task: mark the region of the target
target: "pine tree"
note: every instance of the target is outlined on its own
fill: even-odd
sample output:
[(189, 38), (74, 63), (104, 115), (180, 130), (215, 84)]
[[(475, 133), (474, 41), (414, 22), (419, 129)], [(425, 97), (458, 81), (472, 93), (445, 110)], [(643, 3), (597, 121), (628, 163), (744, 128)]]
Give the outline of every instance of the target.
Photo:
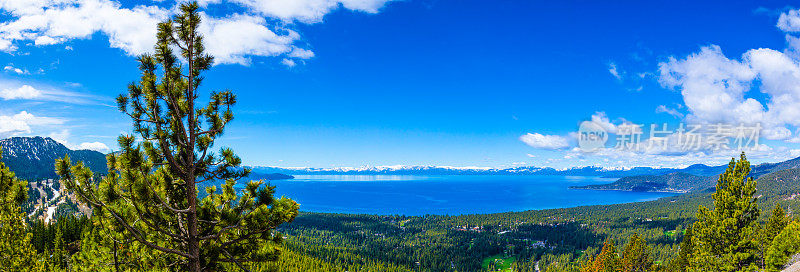
[[(145, 54), (138, 58), (141, 80), (128, 86), (128, 95), (121, 95), (117, 100), (119, 109), (132, 119), (135, 132), (139, 138), (129, 135), (120, 136), (118, 142), (122, 152), (107, 155), (109, 175), (99, 180), (93, 180), (93, 173), (81, 163), (72, 166), (69, 157), (56, 161), (56, 169), (66, 187), (82, 201), (93, 208), (95, 216), (102, 218), (103, 226), (131, 238), (149, 253), (165, 259), (172, 258), (186, 271), (223, 270), (226, 264), (245, 269), (247, 263), (273, 261), (277, 259), (282, 235), (275, 230), (281, 224), (292, 221), (298, 214), (298, 204), (288, 198), (273, 198), (274, 188), (255, 181), (248, 182), (244, 190), (236, 192), (233, 184), (249, 175), (249, 170), (240, 166), (242, 160), (230, 149), (222, 148), (218, 155), (210, 150), (229, 122), (233, 120), (231, 108), (237, 101), (232, 91), (211, 92), (207, 106), (197, 107), (198, 89), (203, 80), (201, 73), (211, 67), (214, 58), (204, 53), (203, 38), (197, 31), (200, 21), (197, 3), (181, 4), (181, 14), (158, 25), (157, 43), (154, 55)], [(225, 181), (218, 192), (216, 186), (206, 186), (207, 197), (198, 199), (198, 185), (205, 186), (218, 181)], [(173, 53), (173, 49), (179, 50), (180, 59)]]
[(757, 205), (754, 195), (756, 191), (756, 182), (749, 177), (750, 165), (743, 152), (739, 161), (732, 160), (726, 170), (719, 178), (716, 188), (716, 192), (712, 195), (714, 202), (714, 210), (710, 210), (701, 205), (697, 215), (698, 221), (694, 223), (692, 237), (694, 251), (690, 260), (689, 271), (751, 271), (757, 269), (758, 263), (757, 221), (760, 211)]
[(636, 233), (634, 233), (625, 247), (623, 251), (621, 263), (621, 271), (632, 272), (640, 272), (649, 271), (653, 265), (653, 261), (650, 257), (651, 250), (644, 240)]
[(790, 220), (779, 203), (775, 203), (775, 207), (772, 212), (763, 229), (759, 232), (760, 236), (759, 252), (760, 265), (761, 269), (766, 268), (765, 260), (766, 256), (766, 252), (771, 245), (776, 236), (789, 224)]
[(600, 253), (596, 257), (592, 258), (590, 257), (581, 270), (583, 272), (614, 272), (619, 271), (620, 262), (620, 258), (617, 252), (616, 247), (613, 241), (610, 238), (605, 241)]
[(679, 250), (678, 255), (670, 264), (669, 271), (678, 271), (682, 272), (687, 270), (694, 248), (692, 240), (692, 229), (690, 225), (686, 230), (682, 240), (679, 246)]
[(56, 228), (55, 238), (53, 242), (53, 247), (51, 257), (51, 265), (53, 266), (52, 270), (61, 270), (67, 268), (67, 255), (64, 248), (63, 234), (60, 228)]
[(766, 264), (765, 271), (781, 271), (783, 268), (794, 254), (800, 253), (800, 223), (796, 222), (792, 222), (777, 235), (772, 244), (767, 251), (765, 256)]
[(779, 203), (776, 203), (771, 215), (766, 224), (764, 231), (765, 236), (768, 242), (772, 243), (771, 242), (789, 223), (791, 221), (782, 207)]
[[(19, 206), (27, 200), (27, 188), (25, 182), (16, 178), (14, 173), (0, 160), (0, 251), (2, 254), (0, 258), (0, 270), (7, 269), (14, 271), (43, 271), (43, 263), (39, 260), (38, 256), (31, 243), (32, 234), (27, 233), (24, 221), (25, 215), (20, 210)], [(2, 150), (0, 147), (0, 159), (2, 159)]]

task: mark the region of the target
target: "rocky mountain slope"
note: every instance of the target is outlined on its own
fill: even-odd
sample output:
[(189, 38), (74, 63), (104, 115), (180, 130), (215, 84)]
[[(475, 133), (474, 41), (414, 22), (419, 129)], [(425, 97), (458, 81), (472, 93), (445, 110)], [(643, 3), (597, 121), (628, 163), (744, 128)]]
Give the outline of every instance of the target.
[(97, 173), (105, 174), (108, 172), (106, 162), (105, 155), (97, 151), (85, 150), (71, 150), (62, 144), (50, 138), (36, 137), (13, 137), (0, 140), (0, 148), (2, 148), (2, 161), (11, 169), (15, 172), (17, 177), (25, 180), (32, 181), (57, 178), (54, 169), (55, 160), (62, 158), (66, 155), (69, 155), (73, 162), (82, 161), (91, 169)]

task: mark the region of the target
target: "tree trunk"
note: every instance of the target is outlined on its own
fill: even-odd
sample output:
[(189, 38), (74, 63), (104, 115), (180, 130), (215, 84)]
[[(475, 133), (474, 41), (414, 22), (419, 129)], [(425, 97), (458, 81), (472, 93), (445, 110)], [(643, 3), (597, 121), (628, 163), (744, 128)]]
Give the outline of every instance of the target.
[(189, 100), (188, 115), (187, 119), (189, 132), (189, 145), (186, 150), (188, 157), (188, 172), (186, 182), (186, 191), (189, 208), (188, 219), (189, 236), (188, 243), (188, 253), (193, 257), (189, 261), (190, 267), (190, 271), (201, 272), (200, 261), (200, 255), (198, 235), (197, 204), (197, 200), (194, 151), (196, 140), (196, 124), (194, 106), (194, 58), (193, 45), (195, 35), (191, 34), (189, 40), (187, 47), (189, 51), (188, 58), (188, 78), (187, 99)]

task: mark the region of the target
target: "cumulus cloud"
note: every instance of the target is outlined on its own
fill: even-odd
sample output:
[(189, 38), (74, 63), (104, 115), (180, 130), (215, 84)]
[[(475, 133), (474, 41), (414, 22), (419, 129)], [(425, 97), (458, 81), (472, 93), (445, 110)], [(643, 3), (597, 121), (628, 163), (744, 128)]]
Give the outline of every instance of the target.
[(702, 47), (700, 52), (692, 54), (683, 59), (670, 58), (668, 62), (659, 63), (660, 81), (663, 86), (680, 90), (686, 106), (691, 113), (687, 118), (702, 122), (753, 123), (763, 120), (763, 106), (753, 98), (747, 98), (743, 95), (750, 89), (750, 83), (758, 76), (749, 66), (738, 61), (729, 59), (723, 55), (719, 46)]
[(660, 63), (658, 80), (663, 86), (680, 91), (687, 111), (686, 121), (700, 123), (760, 124), (764, 127), (763, 138), (771, 140), (783, 140), (791, 142), (800, 142), (800, 137), (791, 134), (800, 127), (800, 62), (800, 40), (797, 36), (800, 31), (800, 10), (794, 9), (780, 13), (776, 26), (785, 33), (787, 47), (782, 51), (766, 48), (749, 49), (738, 58), (727, 57), (719, 46), (713, 45), (702, 47), (700, 51), (681, 58), (672, 57), (667, 61)]
[[(702, 47), (700, 52), (692, 54), (683, 59), (672, 58), (668, 61), (660, 64), (660, 81), (662, 85), (679, 90), (689, 113), (686, 117), (688, 122), (703, 123), (749, 124), (761, 124), (773, 139), (786, 139), (791, 132), (783, 127), (800, 125), (800, 85), (800, 62), (785, 53), (770, 49), (753, 49), (744, 53), (740, 60), (730, 59), (723, 54), (719, 46)], [(755, 98), (762, 94), (768, 96), (762, 102)]]
[[(156, 4), (125, 7), (115, 0), (51, 0), (47, 1), (8, 0), (0, 2), (0, 9), (11, 17), (0, 24), (0, 51), (12, 52), (18, 50), (20, 45), (44, 46), (64, 43), (75, 39), (90, 39), (95, 32), (106, 36), (111, 47), (120, 49), (130, 56), (152, 51), (155, 42), (156, 24), (177, 12), (176, 8), (165, 8)], [(308, 24), (321, 22), (325, 15), (341, 7), (351, 10), (376, 14), (388, 1), (384, 0), (205, 0), (201, 4), (221, 4), (243, 7), (243, 13), (222, 15), (217, 17), (202, 13), (204, 23), (200, 31), (206, 39), (207, 51), (216, 57), (217, 64), (234, 64), (249, 65), (251, 57), (262, 57), (283, 56), (294, 59), (309, 59), (315, 55), (312, 51), (298, 47), (300, 35), (291, 29), (294, 21)], [(275, 23), (277, 18), (284, 23)]]
[(560, 149), (567, 148), (569, 145), (566, 137), (555, 135), (545, 135), (538, 133), (527, 133), (527, 134), (520, 136), (519, 139), (526, 144), (532, 147), (539, 149)]
[(266, 26), (266, 18), (239, 14), (219, 19), (203, 14), (204, 22), (201, 26), (201, 32), (208, 33), (205, 37), (207, 43), (206, 47), (209, 53), (214, 56), (217, 63), (222, 64), (236, 64), (249, 65), (251, 56), (275, 56), (290, 53), (294, 42), (300, 38), (296, 32), (288, 29), (283, 29), (284, 35), (276, 34)]
[(777, 25), (779, 29), (783, 30), (785, 32), (796, 32), (800, 31), (800, 10), (791, 10), (781, 14), (779, 17)]
[(137, 6), (133, 8), (122, 8), (119, 3), (108, 0), (86, 0), (40, 1), (12, 0), (0, 2), (0, 9), (9, 13), (13, 18), (0, 24), (0, 50), (7, 51), (14, 51), (18, 49), (17, 45), (19, 41), (31, 41), (37, 46), (57, 44), (76, 39), (88, 39), (95, 33), (100, 32), (107, 36), (111, 47), (119, 48), (131, 55), (140, 54), (151, 50), (155, 41), (156, 25), (159, 21), (166, 19), (171, 10), (153, 6)]
[(64, 120), (58, 118), (44, 117), (36, 116), (25, 111), (23, 111), (14, 115), (0, 115), (0, 138), (3, 138), (20, 134), (32, 132), (32, 127), (42, 126), (59, 125), (64, 123)]
[(42, 96), (42, 92), (28, 85), (23, 85), (18, 88), (13, 88), (0, 90), (0, 98), (5, 100), (24, 99), (33, 99), (38, 98)]
[(288, 59), (284, 59), (280, 62), (288, 67), (294, 67), (296, 64), (294, 60)]
[(612, 123), (611, 122), (607, 116), (605, 112), (597, 112), (591, 116), (591, 121), (596, 124), (603, 128), (606, 132), (611, 133), (616, 133), (617, 131), (617, 126)]
[(221, 0), (203, 0), (199, 3), (205, 4), (234, 3), (250, 9), (264, 16), (268, 17), (277, 18), (288, 22), (297, 21), (305, 23), (314, 23), (321, 22), (324, 16), (341, 6), (347, 9), (369, 13), (376, 13), (390, 0), (229, 0), (225, 1)]

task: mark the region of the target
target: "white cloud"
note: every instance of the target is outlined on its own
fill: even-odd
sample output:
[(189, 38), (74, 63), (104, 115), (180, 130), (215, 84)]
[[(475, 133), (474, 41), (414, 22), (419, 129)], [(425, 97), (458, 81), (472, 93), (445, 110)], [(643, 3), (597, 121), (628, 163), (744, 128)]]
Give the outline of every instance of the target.
[(38, 98), (42, 96), (42, 92), (28, 85), (22, 85), (21, 87), (17, 88), (6, 89), (0, 90), (0, 98), (5, 100), (24, 99), (33, 99)]
[(223, 64), (238, 64), (247, 65), (251, 62), (249, 56), (276, 56), (289, 53), (293, 50), (292, 44), (301, 37), (295, 32), (288, 29), (283, 29), (284, 35), (277, 34), (268, 28), (264, 18), (255, 16), (238, 14), (226, 18), (218, 19), (203, 14), (204, 23), (200, 28), (201, 32), (208, 33), (205, 37), (207, 43), (206, 47), (209, 54), (215, 56), (216, 63)]
[(591, 121), (596, 124), (603, 128), (606, 132), (611, 133), (616, 133), (617, 131), (617, 126), (610, 122), (610, 121), (605, 112), (594, 112), (596, 113), (591, 116)]
[(168, 17), (169, 10), (153, 6), (137, 6), (133, 8), (122, 8), (119, 3), (108, 0), (84, 0), (38, 1), (17, 0), (0, 2), (0, 9), (10, 13), (13, 18), (0, 24), (0, 50), (9, 51), (16, 51), (16, 41), (33, 41), (36, 46), (57, 44), (76, 39), (89, 39), (94, 33), (101, 32), (107, 36), (111, 47), (119, 48), (129, 54), (134, 55), (150, 51), (155, 41), (156, 24)]
[(23, 75), (24, 74), (29, 74), (29, 71), (14, 67), (12, 65), (8, 65), (4, 67), (4, 70), (7, 71), (13, 72), (17, 74)]
[(786, 140), (790, 138), (792, 134), (790, 130), (788, 128), (784, 127), (776, 127), (762, 131), (762, 137), (769, 140)]
[[(76, 104), (100, 104), (107, 103), (111, 100), (109, 98), (97, 96), (75, 91), (70, 91), (39, 84), (35, 84), (31, 83), (31, 85), (26, 84), (21, 81), (0, 79), (0, 99), (5, 100), (17, 100), (21, 99), (43, 101), (52, 101)], [(67, 84), (72, 87), (81, 87), (73, 84)]]
[(792, 138), (792, 131), (800, 127), (800, 63), (800, 38), (793, 36), (800, 31), (800, 10), (790, 10), (781, 14), (776, 26), (786, 33), (787, 48), (782, 51), (767, 48), (749, 49), (739, 58), (730, 58), (724, 55), (721, 48), (715, 45), (703, 47), (697, 52), (683, 58), (672, 58), (659, 64), (659, 82), (664, 86), (680, 91), (687, 111), (686, 121), (696, 123), (761, 124), (764, 128), (762, 137), (772, 140), (795, 141), (798, 137)]
[(725, 57), (718, 46), (702, 47), (700, 52), (692, 54), (681, 60), (672, 58), (667, 62), (659, 64), (660, 75), (659, 80), (663, 86), (680, 90), (690, 114), (687, 118), (692, 121), (715, 123), (719, 122), (732, 123), (745, 123), (749, 124), (762, 121), (764, 114), (764, 108), (759, 102), (751, 98), (745, 98), (744, 94), (750, 89), (750, 83), (758, 76), (748, 65)]
[(615, 63), (611, 62), (613, 63), (609, 63), (609, 67), (608, 69), (609, 73), (617, 79), (621, 81), (622, 77)]
[(39, 117), (24, 111), (19, 113), (14, 115), (0, 115), (0, 138), (3, 138), (20, 134), (32, 132), (32, 127), (58, 125), (65, 123), (62, 119), (47, 117)]
[(294, 60), (284, 58), (281, 62), (283, 64), (289, 67), (294, 67), (296, 64)]
[(51, 138), (56, 141), (62, 144), (63, 144), (69, 148), (71, 146), (70, 145), (67, 139), (70, 137), (70, 131), (66, 129), (61, 129), (63, 130), (56, 131), (49, 133), (47, 137)]
[(303, 59), (309, 59), (314, 57), (315, 55), (313, 51), (297, 47), (294, 47), (292, 51), (289, 55), (289, 57)]
[(796, 32), (800, 31), (800, 10), (791, 10), (781, 14), (778, 20), (777, 27), (785, 32)]
[[(96, 32), (106, 36), (111, 47), (120, 49), (130, 56), (152, 51), (155, 42), (156, 24), (177, 12), (176, 8), (164, 8), (154, 4), (124, 7), (116, 0), (6, 0), (0, 2), (0, 10), (7, 12), (10, 17), (0, 24), (0, 51), (13, 52), (19, 49), (20, 44), (42, 46), (64, 43), (76, 39), (90, 39)], [(308, 59), (314, 56), (313, 52), (295, 45), (300, 39), (300, 35), (292, 29), (294, 21), (308, 24), (321, 22), (325, 15), (341, 7), (350, 10), (376, 14), (389, 0), (204, 0), (203, 4), (223, 4), (243, 7), (245, 13), (223, 15), (217, 18), (202, 13), (204, 23), (200, 31), (204, 35), (208, 52), (216, 57), (217, 64), (237, 64), (248, 65), (253, 57), (265, 57), (284, 56), (295, 59)], [(236, 10), (234, 7), (222, 10)], [(278, 19), (282, 22), (267, 19)]]
[(658, 113), (666, 113), (673, 116), (677, 118), (683, 118), (684, 116), (685, 115), (681, 113), (675, 109), (668, 107), (664, 105), (660, 105), (656, 108), (655, 112)]
[(106, 144), (99, 142), (84, 142), (77, 146), (75, 149), (80, 150), (91, 150), (100, 152), (104, 153), (110, 151), (110, 149)]
[(562, 149), (568, 147), (569, 145), (566, 137), (555, 135), (545, 135), (538, 133), (527, 133), (527, 134), (520, 136), (519, 139), (526, 144), (532, 147), (540, 149)]
[(297, 21), (307, 23), (316, 23), (321, 22), (323, 17), (327, 14), (340, 7), (340, 5), (349, 10), (358, 11), (369, 13), (376, 13), (390, 0), (230, 0), (226, 1), (220, 0), (204, 0), (200, 2), (206, 4), (227, 2), (228, 3), (235, 3), (248, 8), (264, 16), (280, 19), (286, 21)]
[(70, 130), (66, 129), (61, 129), (63, 130), (54, 131), (46, 135), (50, 138), (62, 144), (68, 148), (72, 150), (91, 150), (100, 152), (105, 153), (111, 150), (106, 144), (99, 142), (84, 142), (80, 144), (74, 145), (67, 139), (71, 138), (71, 134)]

